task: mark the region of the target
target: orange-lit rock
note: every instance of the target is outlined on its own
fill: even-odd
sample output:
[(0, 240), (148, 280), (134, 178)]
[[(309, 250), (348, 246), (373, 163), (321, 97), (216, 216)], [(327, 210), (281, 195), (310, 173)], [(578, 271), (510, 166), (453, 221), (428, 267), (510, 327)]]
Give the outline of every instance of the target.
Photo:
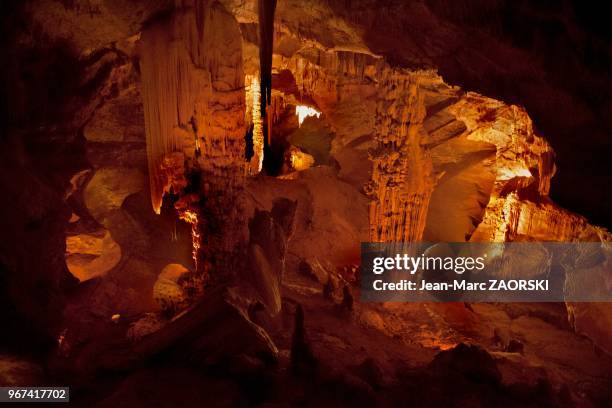
[(314, 165), (315, 161), (314, 157), (304, 152), (297, 148), (292, 148), (289, 152), (289, 163), (293, 169), (299, 171), (304, 170)]
[(373, 200), (370, 206), (370, 223), (371, 227), (370, 240), (374, 242), (407, 242), (420, 240), (424, 231), (427, 212), (434, 184), (432, 163), (428, 153), (422, 146), (423, 124), (426, 114), (423, 93), (420, 89), (421, 76), (417, 74), (413, 76), (389, 73), (390, 78), (383, 78), (384, 87), (380, 91), (382, 97), (376, 113), (376, 137), (377, 145), (371, 156), (373, 162), (372, 179), (368, 189)]
[(190, 271), (180, 264), (169, 264), (162, 269), (153, 288), (153, 297), (162, 311), (170, 316), (180, 311), (186, 307), (188, 303), (188, 297), (180, 283), (181, 278), (185, 278)]
[(105, 231), (100, 235), (94, 235), (84, 234), (69, 236), (66, 239), (66, 263), (71, 273), (81, 281), (85, 281), (89, 279), (101, 276), (105, 274), (117, 265), (121, 259), (121, 249), (117, 243), (113, 240), (109, 232)]
[[(535, 132), (526, 109), (447, 85), (434, 71), (394, 72), (357, 40), (353, 41), (351, 27), (344, 27), (345, 41), (352, 42), (351, 49), (332, 49), (318, 33), (293, 31), (289, 17), (285, 21), (281, 18), (274, 64), (277, 69), (290, 71), (295, 78), (300, 98), (313, 98), (331, 123), (335, 134), (331, 153), (338, 161), (342, 177), (362, 185), (378, 186), (371, 181), (381, 181), (377, 188), (368, 189), (373, 199), (370, 216), (371, 238), (388, 240), (421, 239), (439, 241), (582, 240), (607, 240), (607, 232), (590, 225), (586, 219), (556, 206), (548, 197), (551, 178), (555, 175), (554, 153), (547, 141)], [(369, 148), (374, 159), (372, 171), (361, 174), (364, 154)], [(298, 52), (291, 44), (309, 40), (309, 49)], [(278, 6), (279, 17), (291, 12), (291, 5)], [(399, 170), (402, 156), (410, 148), (405, 170)], [(592, 327), (593, 336), (605, 340), (600, 329)], [(286, 101), (295, 101), (294, 94), (282, 94)], [(390, 91), (382, 78), (395, 86)], [(386, 160), (390, 172), (381, 171)], [(592, 319), (582, 327), (593, 325)], [(377, 83), (367, 81), (376, 77)], [(385, 97), (394, 101), (385, 103)]]
[(264, 151), (264, 144), (263, 125), (261, 116), (260, 97), (260, 85), (256, 75), (249, 75), (246, 77), (248, 81), (245, 89), (246, 97), (246, 105), (247, 123), (252, 123), (253, 127), (252, 133), (253, 155), (251, 169), (251, 174), (256, 174), (260, 172), (262, 168)]

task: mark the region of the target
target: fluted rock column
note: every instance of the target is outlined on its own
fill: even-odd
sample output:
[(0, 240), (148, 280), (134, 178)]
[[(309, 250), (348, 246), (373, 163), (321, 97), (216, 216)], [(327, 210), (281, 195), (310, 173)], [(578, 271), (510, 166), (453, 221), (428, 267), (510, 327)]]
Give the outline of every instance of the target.
[(198, 235), (197, 264), (208, 270), (217, 265), (232, 265), (227, 259), (236, 259), (235, 251), (240, 247), (240, 232), (236, 230), (242, 224), (236, 198), (243, 186), (245, 174), (245, 98), (241, 35), (238, 22), (219, 2), (186, 0), (177, 3), (175, 10), (152, 24), (143, 31), (141, 41), (141, 69), (152, 207), (159, 213), (164, 193), (171, 191), (179, 196), (179, 211), (189, 212), (193, 215), (185, 218), (197, 220)]
[(377, 148), (370, 154), (373, 164), (372, 179), (367, 189), (373, 200), (370, 205), (370, 240), (376, 242), (412, 242), (421, 239), (425, 225), (427, 211), (434, 184), (431, 161), (421, 142), (422, 137), (426, 134), (422, 128), (426, 112), (421, 91), (419, 89), (418, 77), (393, 71), (386, 71), (379, 90), (381, 98), (378, 104), (376, 114), (376, 134)]

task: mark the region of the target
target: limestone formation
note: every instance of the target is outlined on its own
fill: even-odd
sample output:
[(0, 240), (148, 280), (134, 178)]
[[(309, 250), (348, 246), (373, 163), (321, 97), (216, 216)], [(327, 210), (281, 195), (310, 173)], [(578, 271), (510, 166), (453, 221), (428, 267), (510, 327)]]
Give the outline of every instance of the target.
[(175, 192), (181, 191), (161, 175), (161, 167), (165, 158), (175, 152), (185, 153), (188, 167), (200, 167), (210, 177), (229, 182), (243, 173), (243, 162), (238, 159), (244, 157), (244, 117), (245, 103), (241, 37), (236, 19), (219, 3), (204, 4), (186, 2), (184, 7), (148, 27), (141, 35), (141, 54), (142, 83), (152, 204), (155, 211), (159, 213), (163, 194), (173, 187)]
[(66, 263), (71, 273), (81, 281), (102, 276), (116, 266), (121, 259), (121, 248), (112, 238), (109, 232), (105, 231), (102, 236), (83, 234), (67, 236), (66, 241)]

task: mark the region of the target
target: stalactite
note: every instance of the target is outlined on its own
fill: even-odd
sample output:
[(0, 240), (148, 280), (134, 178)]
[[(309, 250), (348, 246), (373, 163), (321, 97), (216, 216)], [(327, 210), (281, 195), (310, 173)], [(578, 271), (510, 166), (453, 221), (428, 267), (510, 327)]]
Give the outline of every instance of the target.
[(265, 116), (265, 108), (270, 104), (272, 85), (272, 62), (273, 46), (274, 24), (274, 17), (276, 5), (276, 0), (259, 0), (258, 4), (259, 18), (259, 25), (260, 47), (259, 51), (260, 57), (260, 73), (261, 77), (260, 81), (261, 91), (261, 111)]
[(298, 124), (300, 127), (306, 117), (310, 117), (315, 116), (319, 118), (321, 113), (315, 109), (311, 107), (303, 105), (297, 105), (295, 109), (295, 113), (298, 118)]
[(238, 173), (244, 175), (244, 75), (242, 69), (242, 47), (239, 27), (234, 17), (217, 2), (203, 2), (186, 0), (177, 5), (177, 10), (143, 30), (141, 52), (142, 83), (152, 204), (155, 211), (159, 212), (163, 194), (171, 188), (173, 177), (164, 174), (161, 169), (165, 158), (175, 152), (181, 152), (190, 166), (197, 166), (211, 178), (220, 177), (219, 184), (234, 185), (239, 183), (221, 181), (226, 178), (236, 178)]
[(161, 171), (162, 163), (165, 157), (179, 149), (180, 142), (174, 129), (178, 124), (177, 112), (184, 111), (189, 103), (189, 95), (184, 93), (179, 90), (178, 84), (188, 82), (185, 76), (186, 68), (180, 66), (184, 64), (184, 59), (180, 49), (170, 41), (167, 32), (170, 28), (170, 24), (161, 24), (144, 31), (142, 35), (142, 53), (141, 72), (144, 106), (145, 124), (150, 181), (151, 199), (154, 210), (159, 214), (166, 185)]
[[(276, 0), (258, 0), (259, 27), (259, 44), (260, 74), (261, 114), (265, 124), (268, 113), (268, 107), (270, 106), (272, 95), (272, 60), (273, 48), (274, 26), (274, 17), (276, 5)], [(266, 140), (269, 142), (271, 130), (271, 123), (268, 119), (268, 125), (266, 131), (267, 135)]]
[(578, 240), (590, 234), (594, 237), (597, 233), (596, 228), (589, 225), (586, 219), (563, 209), (551, 202), (537, 203), (518, 198), (517, 193), (513, 192), (504, 197), (492, 197), (486, 209), (485, 216), (472, 236), (470, 241), (479, 242), (506, 242), (527, 239), (534, 240), (568, 242)]

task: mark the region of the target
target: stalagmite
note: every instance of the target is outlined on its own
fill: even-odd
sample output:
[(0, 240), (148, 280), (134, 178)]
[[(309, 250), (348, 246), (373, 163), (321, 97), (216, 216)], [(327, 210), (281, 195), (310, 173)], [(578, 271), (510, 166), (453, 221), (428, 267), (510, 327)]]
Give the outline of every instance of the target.
[(249, 98), (248, 104), (251, 108), (251, 117), (253, 125), (252, 139), (253, 145), (253, 151), (254, 155), (252, 159), (253, 164), (252, 169), (253, 173), (258, 173), (261, 171), (264, 157), (264, 145), (263, 124), (261, 114), (261, 108), (260, 103), (261, 97), (260, 88), (260, 84), (257, 78), (254, 76), (250, 78), (250, 85), (247, 94), (247, 98)]

